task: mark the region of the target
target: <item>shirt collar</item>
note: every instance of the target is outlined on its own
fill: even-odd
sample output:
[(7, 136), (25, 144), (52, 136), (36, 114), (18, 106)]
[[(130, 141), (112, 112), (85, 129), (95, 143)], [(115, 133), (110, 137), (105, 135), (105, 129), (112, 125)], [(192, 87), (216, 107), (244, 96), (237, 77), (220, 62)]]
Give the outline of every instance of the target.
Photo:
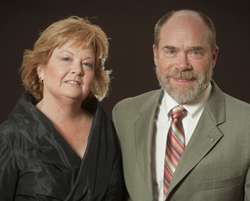
[[(211, 82), (206, 89), (200, 94), (198, 98), (193, 101), (190, 102), (184, 105), (183, 104), (184, 108), (188, 111), (188, 115), (189, 114), (194, 118), (196, 114), (197, 114), (202, 110), (203, 110), (206, 104), (211, 92), (212, 87)], [(163, 104), (165, 108), (166, 112), (168, 115), (169, 117), (169, 113), (172, 109), (174, 107), (178, 105), (179, 105), (175, 100), (171, 98), (165, 90), (164, 89), (164, 93)]]

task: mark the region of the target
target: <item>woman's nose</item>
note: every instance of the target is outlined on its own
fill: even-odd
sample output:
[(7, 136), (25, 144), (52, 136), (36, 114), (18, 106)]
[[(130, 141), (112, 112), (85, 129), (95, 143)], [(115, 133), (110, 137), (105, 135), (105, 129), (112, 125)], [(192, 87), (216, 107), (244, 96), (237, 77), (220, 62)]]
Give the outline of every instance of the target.
[(80, 76), (83, 75), (83, 70), (81, 65), (77, 64), (73, 65), (72, 65), (70, 73), (72, 74), (76, 74)]

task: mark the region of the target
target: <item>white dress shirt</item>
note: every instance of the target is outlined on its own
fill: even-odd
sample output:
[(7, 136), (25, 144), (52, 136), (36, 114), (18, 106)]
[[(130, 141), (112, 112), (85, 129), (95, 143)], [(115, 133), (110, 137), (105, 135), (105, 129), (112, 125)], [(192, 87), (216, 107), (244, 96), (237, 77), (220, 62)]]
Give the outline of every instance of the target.
[[(161, 102), (158, 104), (158, 108), (156, 112), (155, 120), (154, 125), (154, 131), (153, 144), (152, 155), (153, 161), (152, 165), (153, 177), (154, 199), (158, 201), (164, 201), (163, 195), (164, 171), (164, 163), (166, 144), (167, 136), (171, 121), (171, 117), (170, 112), (174, 106), (180, 105), (176, 101), (171, 98), (165, 91)], [(189, 141), (198, 122), (206, 104), (211, 92), (212, 87), (211, 82), (205, 90), (199, 97), (199, 98), (194, 101), (187, 104), (183, 105), (186, 110), (187, 110), (186, 114), (182, 120), (185, 136), (185, 145), (187, 146)]]

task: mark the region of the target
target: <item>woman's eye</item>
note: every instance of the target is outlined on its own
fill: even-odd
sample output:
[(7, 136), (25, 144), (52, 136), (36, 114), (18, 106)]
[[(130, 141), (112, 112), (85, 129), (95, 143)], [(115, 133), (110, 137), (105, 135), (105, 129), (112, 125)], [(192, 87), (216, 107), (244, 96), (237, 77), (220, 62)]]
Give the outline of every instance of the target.
[(90, 68), (93, 68), (92, 64), (88, 63), (87, 64), (86, 62), (82, 64)]
[(66, 57), (61, 60), (65, 61), (69, 61), (71, 60), (67, 57)]

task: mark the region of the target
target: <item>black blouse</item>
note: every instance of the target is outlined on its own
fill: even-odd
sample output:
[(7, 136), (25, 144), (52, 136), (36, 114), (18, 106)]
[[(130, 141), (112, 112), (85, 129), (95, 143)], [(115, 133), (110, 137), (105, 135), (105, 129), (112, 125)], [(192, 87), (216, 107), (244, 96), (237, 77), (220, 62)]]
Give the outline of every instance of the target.
[(52, 124), (34, 105), (34, 99), (26, 91), (18, 101), (16, 106), (8, 119), (0, 125), (0, 201), (22, 201), (26, 200), (53, 201), (97, 201), (102, 200), (109, 201), (117, 201), (121, 200), (122, 186), (122, 182), (120, 158), (120, 154), (116, 137), (113, 126), (105, 113), (98, 103), (94, 114), (94, 118), (89, 136), (87, 148), (82, 160), (77, 155), (57, 131)]

